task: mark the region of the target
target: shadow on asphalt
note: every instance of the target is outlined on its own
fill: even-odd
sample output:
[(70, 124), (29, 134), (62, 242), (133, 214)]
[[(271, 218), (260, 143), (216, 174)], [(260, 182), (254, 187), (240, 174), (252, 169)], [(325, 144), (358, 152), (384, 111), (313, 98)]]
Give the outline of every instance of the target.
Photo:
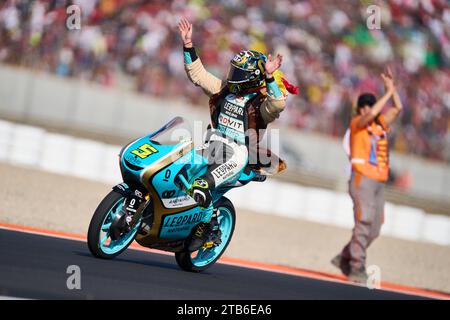
[[(153, 260), (155, 259), (145, 259), (133, 257), (134, 258), (128, 258), (123, 256), (119, 256), (115, 258), (110, 260), (97, 258), (88, 252), (76, 251), (72, 251), (75, 255), (103, 261), (108, 262), (108, 261), (112, 263), (117, 262), (129, 263), (151, 267), (159, 267), (157, 268), (176, 270), (182, 271), (175, 262), (175, 258), (173, 256), (174, 263), (169, 263)], [(123, 255), (127, 255), (130, 252), (124, 252)]]

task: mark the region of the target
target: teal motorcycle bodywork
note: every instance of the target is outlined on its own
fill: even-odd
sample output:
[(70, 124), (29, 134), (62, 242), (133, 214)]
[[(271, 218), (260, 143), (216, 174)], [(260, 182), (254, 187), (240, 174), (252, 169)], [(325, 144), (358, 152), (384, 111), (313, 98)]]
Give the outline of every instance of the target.
[[(234, 229), (235, 217), (234, 209), (230, 201), (222, 196), (231, 189), (253, 181), (263, 181), (264, 177), (246, 167), (225, 183), (212, 191), (213, 203), (208, 209), (200, 208), (186, 192), (195, 179), (207, 171), (207, 160), (202, 153), (202, 148), (195, 149), (192, 140), (188, 138), (175, 141), (164, 142), (159, 138), (185, 121), (177, 116), (159, 130), (137, 139), (122, 148), (119, 156), (120, 166), (123, 182), (113, 188), (113, 194), (108, 195), (98, 207), (89, 227), (88, 238), (89, 248), (94, 255), (101, 258), (111, 258), (125, 250), (133, 240), (145, 247), (175, 252), (177, 256), (177, 262), (186, 270), (202, 269), (215, 262), (224, 251), (231, 238)], [(212, 247), (202, 248), (191, 258), (190, 253), (186, 253), (186, 241), (192, 234), (194, 228), (201, 222), (209, 222), (215, 208), (218, 209), (218, 219), (222, 242)], [(129, 199), (140, 199), (139, 207), (135, 208), (130, 227), (124, 232), (113, 229), (120, 224)]]

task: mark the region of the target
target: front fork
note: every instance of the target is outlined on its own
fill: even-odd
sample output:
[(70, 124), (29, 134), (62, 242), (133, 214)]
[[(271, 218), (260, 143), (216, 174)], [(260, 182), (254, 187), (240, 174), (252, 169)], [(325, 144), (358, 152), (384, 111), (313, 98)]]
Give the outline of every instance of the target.
[(136, 225), (142, 216), (150, 202), (148, 195), (144, 195), (144, 193), (138, 189), (130, 187), (127, 183), (122, 183), (113, 187), (113, 190), (119, 193), (125, 197), (125, 201), (120, 211), (116, 216), (113, 222), (114, 228), (116, 230), (112, 236), (112, 238), (121, 236), (120, 234), (128, 232)]

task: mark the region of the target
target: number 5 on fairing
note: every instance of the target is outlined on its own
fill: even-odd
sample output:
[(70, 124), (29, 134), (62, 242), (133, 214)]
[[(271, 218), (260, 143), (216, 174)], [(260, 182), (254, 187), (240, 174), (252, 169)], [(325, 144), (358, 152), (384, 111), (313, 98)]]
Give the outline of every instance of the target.
[(147, 143), (145, 143), (137, 148), (137, 149), (131, 151), (131, 153), (135, 155), (141, 157), (139, 158), (144, 159), (146, 158), (152, 154), (158, 152), (154, 147)]

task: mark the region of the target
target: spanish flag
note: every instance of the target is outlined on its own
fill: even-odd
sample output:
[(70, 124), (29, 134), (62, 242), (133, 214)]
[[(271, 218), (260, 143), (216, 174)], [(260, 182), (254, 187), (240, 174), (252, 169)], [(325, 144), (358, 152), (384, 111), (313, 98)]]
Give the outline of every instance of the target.
[(295, 95), (299, 93), (299, 87), (292, 84), (286, 79), (283, 72), (279, 70), (276, 70), (273, 74), (275, 81), (284, 95), (287, 95), (288, 92)]

